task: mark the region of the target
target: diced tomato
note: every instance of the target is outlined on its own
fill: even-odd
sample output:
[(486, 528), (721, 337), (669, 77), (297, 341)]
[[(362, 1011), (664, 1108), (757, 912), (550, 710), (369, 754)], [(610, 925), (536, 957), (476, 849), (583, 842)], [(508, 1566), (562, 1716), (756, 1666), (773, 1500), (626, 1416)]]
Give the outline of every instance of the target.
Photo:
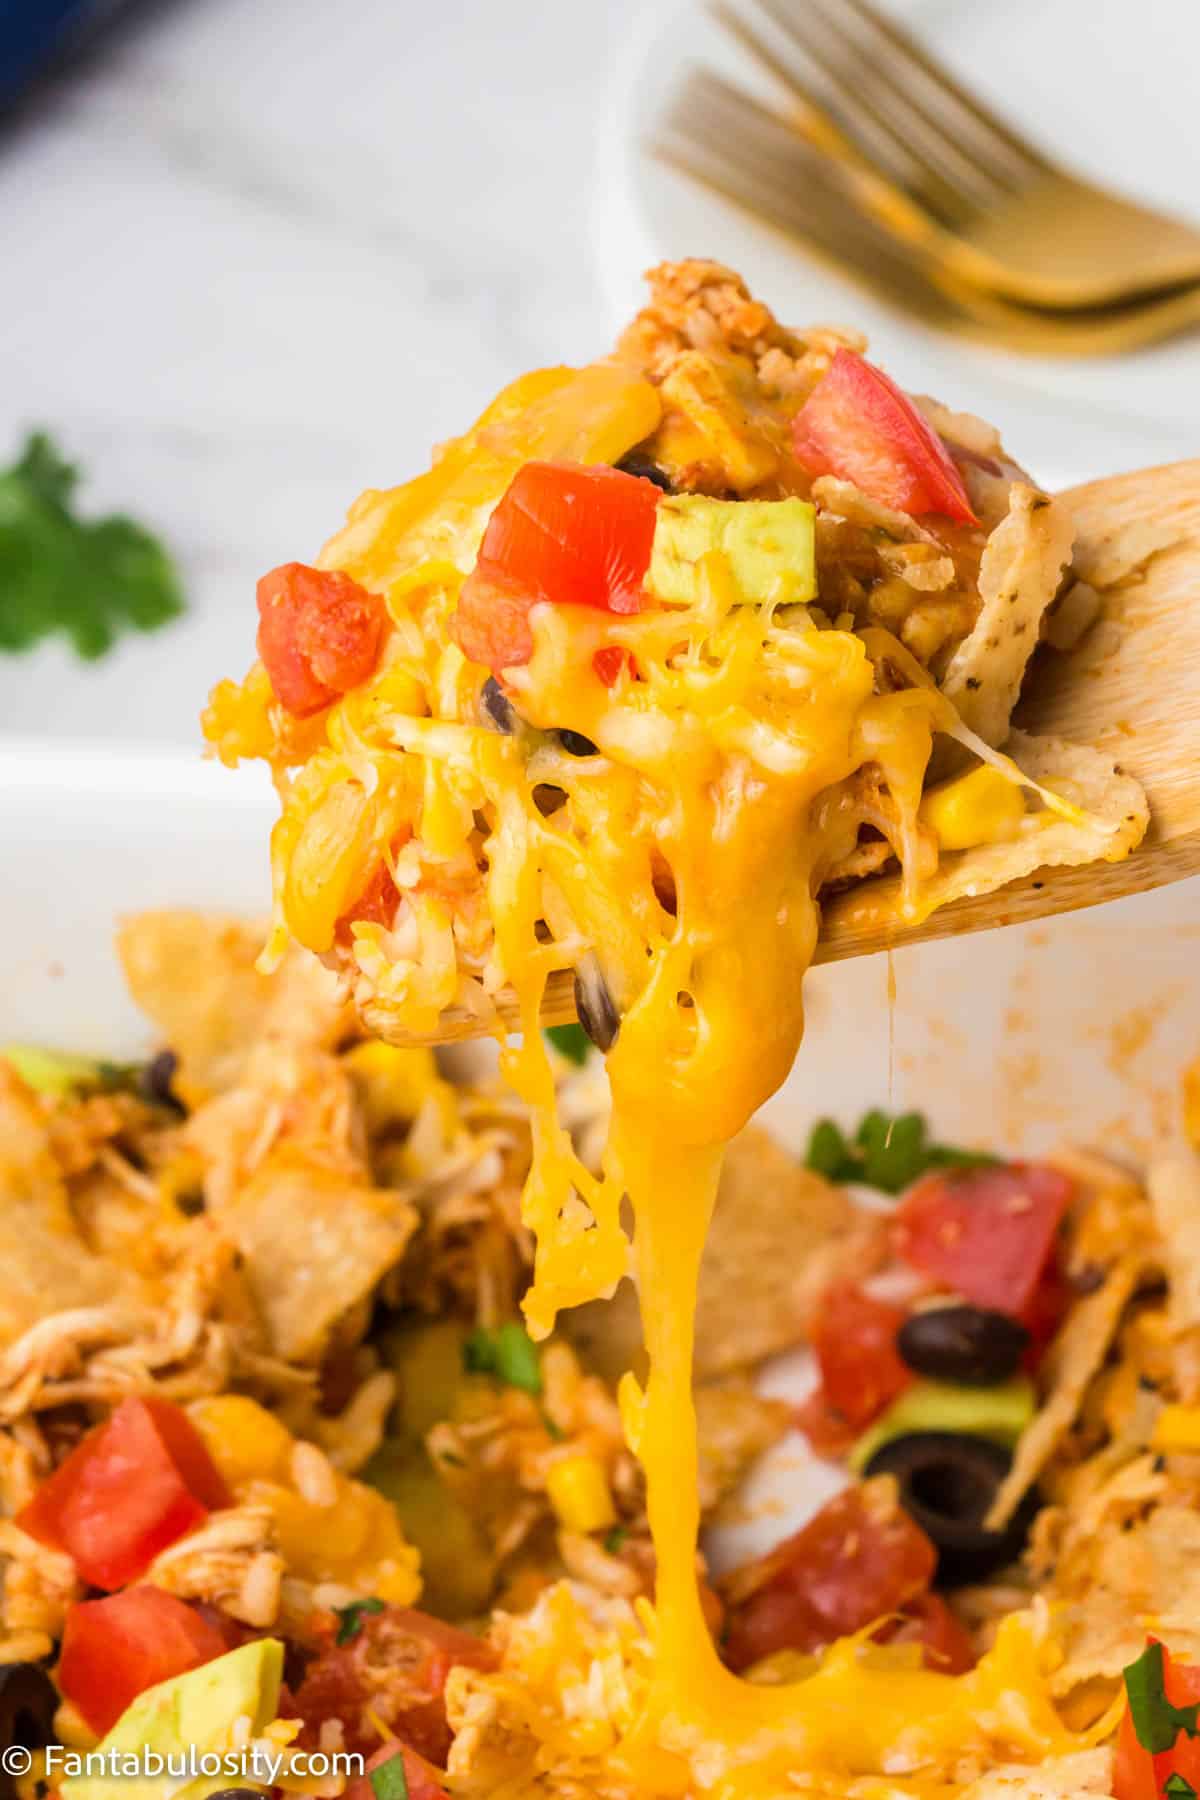
[(533, 649), (529, 612), (538, 602), (579, 605), (614, 614), (636, 614), (644, 605), (643, 581), (649, 564), (661, 491), (653, 482), (607, 467), (531, 461), (520, 469), (490, 518), (474, 570), (461, 589), (454, 630), (459, 646), (470, 659), (497, 671), (527, 662)]
[(1075, 1291), (1062, 1264), (1055, 1244), (1031, 1298), (1020, 1319), (1029, 1331), (1030, 1338), (1022, 1359), (1022, 1367), (1031, 1372), (1036, 1370), (1051, 1341), (1056, 1334), (1075, 1296)]
[(257, 601), (260, 619), (256, 645), (277, 700), (296, 718), (310, 717), (365, 680), (376, 666), (386, 623), (386, 603), (340, 571), (321, 571), (294, 561), (268, 572), (257, 583)]
[(59, 1687), (97, 1734), (104, 1736), (138, 1695), (155, 1685), (215, 1659), (227, 1651), (223, 1633), (186, 1602), (153, 1586), (136, 1586), (121, 1593), (75, 1605), (67, 1615), (57, 1676)]
[(897, 1334), (906, 1316), (903, 1308), (869, 1295), (850, 1282), (838, 1282), (822, 1295), (811, 1337), (820, 1370), (824, 1396), (831, 1410), (857, 1431), (871, 1422), (914, 1378), (900, 1357), (896, 1345)]
[(343, 1800), (376, 1800), (371, 1778), (373, 1772), (399, 1755), (402, 1759), (407, 1790), (408, 1800), (448, 1800), (440, 1772), (409, 1746), (392, 1738), (366, 1760), (363, 1774), (349, 1782), (344, 1792)]
[(728, 1665), (738, 1672), (783, 1648), (812, 1652), (897, 1610), (929, 1587), (937, 1557), (931, 1541), (882, 1487), (864, 1483), (837, 1494), (804, 1528), (756, 1563), (726, 1578), (725, 1591), (730, 1616), (722, 1650)]
[(110, 1591), (138, 1578), (162, 1550), (215, 1509), (231, 1505), (231, 1497), (199, 1434), (179, 1407), (161, 1398), (132, 1396), (123, 1401), (105, 1423), (88, 1434), (17, 1516), (16, 1523), (33, 1538), (70, 1554), (81, 1577), (91, 1585)]
[(832, 1406), (822, 1386), (818, 1385), (809, 1396), (794, 1409), (794, 1421), (796, 1426), (808, 1439), (810, 1446), (817, 1455), (832, 1460), (839, 1460), (848, 1453), (859, 1434)]
[(1051, 1256), (1058, 1228), (1072, 1196), (1072, 1185), (1065, 1175), (1045, 1165), (1014, 1163), (935, 1173), (924, 1176), (907, 1192), (896, 1214), (895, 1237), (898, 1252), (909, 1264), (975, 1304), (1023, 1319)]
[(920, 1643), (923, 1648), (925, 1666), (936, 1672), (961, 1675), (974, 1667), (977, 1659), (969, 1635), (939, 1594), (927, 1592), (909, 1601), (903, 1609), (903, 1618), (900, 1623), (879, 1634), (880, 1640), (895, 1643)]
[(632, 657), (628, 651), (618, 646), (607, 646), (593, 653), (593, 667), (597, 676), (606, 686), (611, 688), (625, 669), (633, 670), (635, 666)]
[(443, 1762), (451, 1743), (443, 1696), (447, 1675), (456, 1663), (487, 1671), (497, 1667), (497, 1655), (485, 1641), (417, 1610), (389, 1607), (382, 1612), (364, 1616), (356, 1636), (347, 1645), (336, 1645), (332, 1625), (291, 1698), (294, 1714), (304, 1721), (306, 1736), (315, 1742), (325, 1720), (340, 1719), (347, 1749), (367, 1752), (378, 1739), (377, 1719), (435, 1763)]
[[(1200, 1737), (1181, 1732), (1170, 1749), (1157, 1753), (1145, 1749), (1138, 1740), (1128, 1704), (1122, 1717), (1117, 1739), (1113, 1783), (1114, 1800), (1163, 1800), (1166, 1782), (1172, 1774), (1179, 1774), (1200, 1794)], [(1163, 1650), (1163, 1688), (1168, 1701), (1179, 1708), (1200, 1702), (1200, 1667), (1174, 1662), (1164, 1645)]]
[(852, 483), (880, 504), (916, 516), (933, 512), (963, 523), (977, 523), (963, 481), (942, 440), (910, 399), (886, 374), (857, 354), (839, 348), (826, 375), (793, 420), (793, 442), (797, 459), (812, 476), (832, 474)]

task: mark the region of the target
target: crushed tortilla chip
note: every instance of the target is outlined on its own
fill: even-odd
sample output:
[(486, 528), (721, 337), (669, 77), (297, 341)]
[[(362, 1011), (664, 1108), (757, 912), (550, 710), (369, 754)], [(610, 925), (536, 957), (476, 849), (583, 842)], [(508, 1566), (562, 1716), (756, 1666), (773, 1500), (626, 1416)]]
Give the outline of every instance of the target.
[(122, 920), (117, 933), (117, 950), (132, 997), (163, 1034), (164, 1041), (180, 1059), (174, 1085), (189, 1107), (236, 1084), (251, 1050), (265, 1040), (276, 1040), (304, 1047), (329, 1047), (346, 1035), (351, 1013), (338, 997), (337, 979), (315, 959), (292, 950), (273, 975), (261, 975), (255, 968), (266, 930), (238, 919), (195, 911), (145, 911)]
[(993, 1530), (1005, 1526), (1076, 1418), (1087, 1386), (1103, 1363), (1126, 1306), (1147, 1268), (1147, 1246), (1130, 1249), (1122, 1260), (1109, 1270), (1100, 1288), (1077, 1302), (1047, 1353), (1042, 1372), (1048, 1395), (1019, 1441), (1011, 1467), (984, 1522)]
[(1059, 1757), (1049, 1758), (1036, 1767), (1018, 1764), (1001, 1765), (989, 1771), (962, 1791), (961, 1800), (1086, 1800), (1110, 1794), (1113, 1775), (1113, 1750), (1109, 1747), (1100, 1747)]
[(396, 1192), (373, 1189), (354, 1179), (339, 1161), (327, 1162), (297, 1146), (282, 1145), (266, 1158), (254, 1176), (217, 1215), (221, 1228), (233, 1239), (242, 1255), (247, 1282), (264, 1318), (273, 1352), (290, 1361), (313, 1361), (319, 1356), (337, 1322), (355, 1305), (369, 1297), (385, 1274), (399, 1262), (418, 1222), (417, 1210)]
[(1147, 1183), (1155, 1221), (1164, 1244), (1164, 1264), (1169, 1274), (1168, 1318), (1174, 1331), (1181, 1332), (1200, 1325), (1200, 1159), (1190, 1157), (1158, 1161), (1148, 1170)]
[(1015, 482), (1010, 491), (1008, 515), (990, 535), (980, 564), (979, 585), (982, 605), (973, 630), (952, 656), (941, 685), (967, 725), (994, 748), (1005, 741), (1028, 662), (1037, 644), (1042, 616), (1054, 599), (1071, 555), (1075, 529), (1067, 506), (1024, 483)]

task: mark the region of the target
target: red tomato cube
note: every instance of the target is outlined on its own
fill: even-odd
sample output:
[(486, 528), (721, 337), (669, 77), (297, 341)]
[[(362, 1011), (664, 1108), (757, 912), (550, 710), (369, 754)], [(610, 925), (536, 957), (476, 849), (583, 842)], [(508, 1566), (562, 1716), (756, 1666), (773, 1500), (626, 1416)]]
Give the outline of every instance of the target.
[(67, 1617), (57, 1675), (58, 1685), (98, 1736), (105, 1736), (139, 1693), (223, 1655), (228, 1647), (221, 1632), (184, 1601), (155, 1587), (140, 1586), (115, 1595), (74, 1605)]
[(497, 671), (528, 662), (533, 646), (528, 613), (539, 602), (580, 605), (615, 614), (635, 614), (644, 605), (643, 584), (650, 560), (661, 490), (651, 481), (612, 468), (532, 461), (520, 469), (489, 519), (475, 568), (461, 590), (455, 623), (456, 640), (469, 659)]
[[(1176, 1773), (1200, 1793), (1200, 1737), (1180, 1731), (1172, 1748), (1155, 1753), (1147, 1749), (1139, 1742), (1128, 1703), (1120, 1724), (1116, 1748), (1113, 1782), (1114, 1800), (1161, 1800), (1170, 1776)], [(1175, 1707), (1184, 1707), (1200, 1702), (1200, 1667), (1173, 1661), (1169, 1651), (1163, 1645), (1163, 1691), (1167, 1700)]]
[(310, 717), (368, 678), (377, 664), (387, 619), (385, 602), (340, 571), (322, 571), (293, 561), (268, 572), (257, 583), (257, 602), (260, 618), (256, 647), (277, 699), (294, 717)]
[(737, 1672), (784, 1648), (810, 1653), (899, 1610), (929, 1587), (937, 1561), (933, 1544), (915, 1522), (875, 1484), (850, 1487), (833, 1498), (808, 1524), (755, 1564), (737, 1572), (724, 1583), (730, 1612), (722, 1651), (729, 1666)]
[(376, 1790), (372, 1782), (372, 1775), (399, 1757), (402, 1763), (404, 1787), (397, 1781), (394, 1787), (385, 1780), (382, 1784), (384, 1794), (407, 1792), (407, 1800), (448, 1800), (440, 1772), (416, 1752), (395, 1738), (383, 1745), (366, 1760), (364, 1773), (353, 1780), (346, 1787), (343, 1800), (377, 1800)]
[(914, 1378), (900, 1357), (896, 1345), (897, 1334), (906, 1316), (904, 1308), (876, 1299), (850, 1283), (837, 1283), (822, 1296), (813, 1330), (813, 1345), (820, 1370), (824, 1397), (830, 1408), (856, 1433), (871, 1422)]
[(898, 1253), (911, 1265), (974, 1304), (1024, 1318), (1053, 1251), (1058, 1228), (1073, 1194), (1072, 1184), (1064, 1174), (1045, 1165), (1014, 1163), (927, 1174), (908, 1191), (896, 1214), (895, 1234)]
[(857, 354), (839, 348), (830, 368), (793, 420), (793, 446), (799, 462), (813, 476), (832, 474), (850, 482), (882, 505), (913, 515), (940, 514), (962, 523), (977, 523), (960, 475), (941, 438), (909, 398), (887, 375)]
[(39, 1541), (70, 1554), (83, 1581), (110, 1591), (139, 1578), (159, 1552), (215, 1509), (231, 1505), (231, 1496), (197, 1431), (180, 1408), (161, 1398), (132, 1396), (123, 1401), (105, 1423), (88, 1434), (16, 1517), (17, 1526)]

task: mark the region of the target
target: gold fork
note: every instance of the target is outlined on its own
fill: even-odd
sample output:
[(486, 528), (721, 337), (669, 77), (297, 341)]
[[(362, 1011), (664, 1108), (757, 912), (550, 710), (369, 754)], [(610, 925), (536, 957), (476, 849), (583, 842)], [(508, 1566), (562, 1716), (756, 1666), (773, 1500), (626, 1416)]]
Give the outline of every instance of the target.
[(908, 32), (863, 0), (718, 0), (714, 12), (789, 89), (801, 106), (801, 124), (821, 147), (842, 159), (859, 198), (881, 221), (958, 279), (1042, 308), (1096, 308), (1200, 282), (1200, 230), (1085, 182), (1055, 164), (955, 80)]
[(1028, 352), (1081, 356), (1117, 353), (1167, 337), (1200, 320), (1200, 285), (1121, 306), (1069, 313), (1021, 307), (975, 286), (927, 259), (919, 246), (896, 237), (860, 208), (844, 167), (801, 137), (772, 110), (727, 81), (705, 70), (690, 71), (658, 122), (651, 147), (660, 157), (751, 211), (792, 238), (800, 237), (822, 258), (884, 302), (936, 328)]

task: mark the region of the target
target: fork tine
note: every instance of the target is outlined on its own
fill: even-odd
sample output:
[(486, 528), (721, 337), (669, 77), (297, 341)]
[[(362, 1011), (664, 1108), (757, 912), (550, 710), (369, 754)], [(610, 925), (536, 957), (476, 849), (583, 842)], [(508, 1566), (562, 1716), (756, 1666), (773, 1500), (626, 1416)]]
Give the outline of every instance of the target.
[[(825, 20), (813, 4), (798, 7), (783, 0), (756, 0), (760, 10), (792, 50), (790, 56), (774, 54), (775, 68), (785, 68), (789, 85), (813, 108), (826, 108), (867, 161), (950, 229), (962, 224), (967, 213), (996, 200), (995, 188), (982, 187), (970, 161), (956, 154), (946, 158), (945, 144), (886, 89), (879, 90), (864, 73), (860, 51), (837, 20)], [(771, 56), (769, 43), (744, 17), (740, 24), (743, 41), (756, 40), (758, 56)], [(810, 66), (820, 75), (820, 95), (811, 91)], [(729, 7), (722, 7), (721, 16), (729, 17)]]
[(665, 113), (651, 147), (657, 155), (792, 236), (800, 235), (841, 271), (893, 305), (941, 326), (963, 323), (957, 309), (931, 285), (904, 248), (855, 208), (835, 166), (801, 139), (778, 116), (739, 89), (708, 72), (692, 71)]
[(864, 51), (859, 33), (847, 24), (835, 0), (757, 0), (760, 7), (813, 64), (817, 65), (840, 96), (842, 117), (867, 156), (883, 166), (925, 210), (952, 229), (963, 221), (965, 213), (994, 204), (1007, 191), (921, 109), (912, 94), (895, 81), (881, 82)]
[(968, 89), (901, 24), (881, 13), (871, 0), (839, 0), (843, 8), (855, 15), (862, 25), (902, 57), (910, 69), (943, 104), (950, 103), (960, 115), (964, 127), (973, 129), (983, 157), (989, 153), (1001, 160), (1006, 152), (1009, 164), (1027, 179), (1056, 172), (1050, 160), (1035, 146)]
[[(713, 0), (712, 13), (745, 46), (769, 74), (784, 85), (803, 111), (805, 134), (835, 156), (857, 151), (870, 159), (872, 166), (879, 165), (907, 189), (919, 179), (922, 171), (901, 141), (874, 112), (851, 109), (842, 102), (843, 83), (828, 69), (822, 91), (818, 94), (795, 56), (793, 42), (785, 37), (788, 52), (784, 55), (767, 36), (727, 0)], [(809, 57), (824, 69), (821, 58)]]

